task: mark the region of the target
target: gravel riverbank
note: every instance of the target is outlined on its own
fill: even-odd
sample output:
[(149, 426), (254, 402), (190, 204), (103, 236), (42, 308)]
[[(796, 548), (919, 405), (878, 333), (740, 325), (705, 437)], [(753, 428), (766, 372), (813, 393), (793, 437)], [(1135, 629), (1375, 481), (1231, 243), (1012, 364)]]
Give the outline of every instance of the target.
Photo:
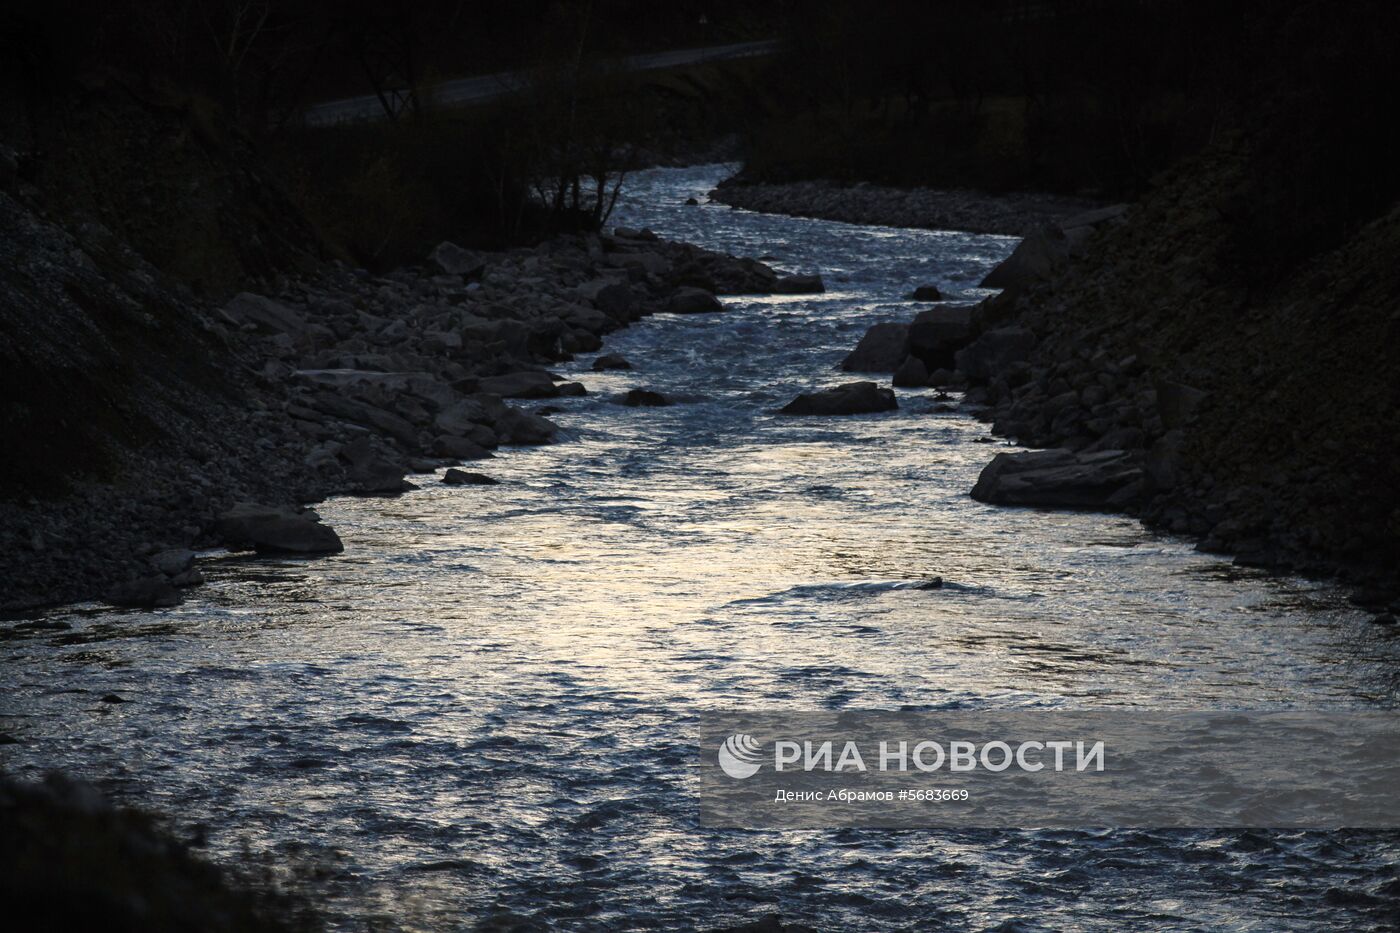
[[(320, 549), (327, 537), (294, 507), (333, 494), (392, 495), (414, 488), (408, 477), (466, 461), (491, 458), (496, 447), (549, 443), (556, 428), (546, 417), (511, 402), (587, 392), (579, 383), (560, 384), (542, 367), (600, 347), (603, 335), (654, 312), (721, 309), (713, 294), (762, 293), (787, 286), (768, 266), (658, 239), (645, 231), (565, 237), (509, 253), (474, 253), (443, 243), (423, 265), (378, 277), (334, 263), (266, 294), (240, 293), (221, 307), (200, 302), (174, 288), (100, 228), (70, 233), (0, 193), (0, 242), (10, 270), (3, 284), (17, 337), (5, 349), (28, 373), (11, 368), (29, 492), (0, 503), (0, 606), (12, 609), (99, 597), (136, 606), (178, 602), (177, 588), (200, 581), (190, 551), (239, 543), (218, 517), (239, 502), (257, 503), (282, 532), (276, 540), (252, 542), (292, 551)], [(24, 321), (46, 320), (46, 327), (24, 330)], [(235, 538), (250, 538), (245, 515)], [(47, 470), (69, 472), (48, 483)]]

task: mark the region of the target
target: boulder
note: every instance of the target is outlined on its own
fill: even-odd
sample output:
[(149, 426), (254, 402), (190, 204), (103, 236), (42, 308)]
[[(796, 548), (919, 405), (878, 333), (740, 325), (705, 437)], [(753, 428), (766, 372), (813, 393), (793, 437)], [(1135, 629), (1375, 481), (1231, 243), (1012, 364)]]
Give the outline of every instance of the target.
[(781, 276), (773, 282), (772, 287), (773, 292), (781, 294), (810, 294), (821, 293), (825, 291), (823, 281), (819, 275), (815, 274), (793, 275)]
[(946, 368), (954, 365), (954, 354), (972, 340), (973, 332), (972, 318), (974, 313), (971, 305), (957, 306), (941, 306), (927, 309), (918, 313), (909, 328), (909, 354), (919, 357), (929, 368)]
[(706, 313), (724, 311), (723, 306), (714, 294), (703, 289), (691, 287), (682, 287), (675, 292), (668, 303), (667, 308), (671, 313), (684, 314)]
[(494, 422), (494, 429), (502, 443), (514, 445), (534, 445), (547, 443), (552, 439), (558, 428), (554, 423), (543, 417), (518, 409), (507, 407), (497, 417)]
[(481, 377), (477, 382), (477, 390), (506, 398), (532, 399), (554, 397), (559, 394), (551, 374), (541, 371), (522, 371), (496, 376)]
[(1140, 458), (1126, 451), (1110, 450), (1081, 454), (1064, 449), (998, 454), (983, 470), (971, 493), (973, 499), (994, 504), (1116, 510), (1132, 505), (1142, 489), (1144, 474)]
[(1209, 392), (1183, 384), (1157, 378), (1154, 382), (1158, 412), (1164, 426), (1168, 429), (1183, 427), (1191, 421), (1200, 407), (1209, 396)]
[(634, 388), (620, 398), (620, 404), (632, 407), (658, 407), (667, 406), (672, 403), (662, 394), (651, 390), (640, 388)]
[(885, 322), (872, 325), (861, 339), (856, 348), (840, 363), (844, 371), (893, 373), (908, 355), (909, 325), (900, 323)]
[(437, 414), (434, 419), (435, 426), (447, 435), (456, 436), (469, 436), (477, 426), (491, 422), (491, 418), (481, 401), (468, 397), (455, 402)]
[(834, 388), (799, 395), (792, 402), (780, 409), (780, 413), (792, 415), (850, 415), (880, 412), (897, 409), (898, 405), (892, 390), (878, 386), (875, 382), (851, 382)]
[(930, 373), (926, 385), (933, 387), (945, 387), (954, 385), (957, 380), (956, 374), (951, 370), (945, 368), (936, 369)]
[(1028, 360), (1037, 343), (1035, 335), (1027, 329), (1016, 327), (1007, 327), (985, 332), (966, 347), (956, 353), (954, 359), (957, 370), (973, 381), (986, 381), (991, 379), (1011, 364)]
[(582, 383), (576, 382), (565, 382), (557, 386), (559, 397), (582, 397), (587, 395), (587, 389)]
[(369, 437), (361, 437), (339, 449), (338, 456), (347, 463), (347, 474), (353, 485), (354, 492), (365, 495), (394, 494), (413, 487), (405, 483), (404, 477), (408, 471), (407, 467), (383, 455)]
[(178, 605), (183, 599), (174, 584), (163, 575), (156, 574), (122, 582), (111, 588), (105, 595), (105, 601), (114, 606), (134, 608), (166, 608)]
[(893, 375), (893, 385), (899, 387), (922, 387), (927, 385), (929, 376), (926, 366), (918, 357), (910, 355)]
[(632, 368), (630, 362), (624, 357), (618, 354), (604, 354), (595, 359), (592, 368), (594, 372), (612, 370), (629, 370)]
[(483, 255), (465, 249), (445, 240), (432, 250), (427, 258), (429, 268), (436, 273), (457, 276), (476, 276), (483, 272), (486, 264)]
[(666, 256), (658, 252), (646, 251), (616, 254), (607, 257), (606, 262), (613, 267), (628, 270), (632, 279), (641, 281), (652, 275), (659, 276), (665, 275), (671, 269), (671, 262)]
[(255, 294), (245, 292), (237, 295), (224, 306), (224, 314), (240, 327), (250, 325), (263, 333), (295, 335), (302, 333), (306, 328), (306, 321), (295, 311), (271, 299)]
[(694, 197), (689, 197), (684, 202), (685, 206), (699, 206), (700, 202)]
[(333, 529), (323, 524), (314, 512), (248, 503), (240, 503), (220, 515), (216, 523), (216, 532), (225, 545), (234, 550), (254, 550), (261, 553), (312, 554), (340, 553), (345, 548)]
[(915, 301), (924, 301), (935, 302), (943, 300), (943, 296), (940, 290), (934, 285), (924, 285), (916, 287), (910, 298)]
[(152, 555), (147, 561), (156, 572), (168, 577), (175, 577), (185, 573), (191, 569), (195, 556), (194, 551), (187, 549), (167, 549)]
[(484, 474), (476, 472), (465, 471), (455, 468), (450, 468), (444, 473), (443, 483), (450, 485), (497, 485), (499, 481)]
[(1056, 225), (1045, 225), (1029, 233), (1020, 243), (1009, 257), (991, 271), (981, 282), (981, 287), (1002, 289), (1017, 288), (1048, 278), (1069, 258), (1070, 245), (1063, 231)]
[(615, 319), (624, 320), (632, 318), (638, 303), (636, 294), (628, 285), (621, 283), (609, 283), (599, 288), (593, 298), (594, 308)]
[(433, 448), (435, 453), (442, 456), (461, 461), (492, 458), (494, 456), (489, 449), (465, 437), (446, 435), (440, 435), (435, 439)]

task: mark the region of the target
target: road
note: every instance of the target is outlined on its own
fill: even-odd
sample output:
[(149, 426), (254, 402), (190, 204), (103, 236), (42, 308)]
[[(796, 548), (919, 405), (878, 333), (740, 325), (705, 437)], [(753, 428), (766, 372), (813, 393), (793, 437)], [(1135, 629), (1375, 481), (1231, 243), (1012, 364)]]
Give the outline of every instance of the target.
[[(626, 71), (648, 71), (709, 62), (765, 56), (774, 53), (779, 43), (771, 40), (708, 47), (639, 54), (622, 59), (621, 66)], [(526, 71), (512, 71), (445, 81), (426, 90), (433, 104), (441, 106), (458, 106), (485, 102), (520, 90), (529, 85), (530, 73)], [(325, 102), (310, 107), (304, 116), (307, 124), (317, 126), (381, 119), (385, 114), (379, 98), (374, 94)]]

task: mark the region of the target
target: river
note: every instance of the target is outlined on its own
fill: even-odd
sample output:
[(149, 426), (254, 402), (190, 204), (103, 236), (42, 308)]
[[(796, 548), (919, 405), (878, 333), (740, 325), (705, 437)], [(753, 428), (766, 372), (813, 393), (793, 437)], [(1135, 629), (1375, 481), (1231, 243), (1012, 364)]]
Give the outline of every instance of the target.
[[(834, 367), (872, 322), (909, 319), (916, 284), (972, 299), (981, 276), (1015, 246), (1012, 238), (852, 225), (682, 204), (723, 178), (723, 165), (640, 172), (619, 205), (615, 222), (825, 277), (826, 294), (727, 299), (725, 315), (653, 316), (607, 340), (635, 369), (593, 374), (586, 356), (560, 370), (588, 385), (589, 397), (555, 400), (564, 443), (510, 451), (478, 467), (503, 481), (499, 487), (447, 487), (431, 479), (401, 498), (336, 498), (319, 509), (347, 542), (344, 555), (312, 562), (206, 559), (208, 582), (176, 609), (144, 614), (81, 605), (49, 614), (73, 628), (5, 642), (0, 728), (24, 739), (3, 749), (8, 769), (31, 776), (61, 766), (128, 800), (207, 827), (211, 855), (231, 858), (244, 846), (283, 865), (314, 865), (337, 928), (442, 930), (527, 919), (573, 929), (718, 927), (770, 913), (823, 928), (1310, 930), (1390, 928), (1400, 896), (1400, 837), (1383, 833), (1043, 831), (715, 831), (695, 825), (693, 728), (697, 711), (715, 708), (1332, 708), (1394, 705), (1400, 644), (1323, 584), (1245, 571), (1122, 517), (987, 507), (966, 494), (999, 445), (984, 425), (931, 390), (899, 390), (899, 411), (856, 418), (782, 418), (772, 412), (799, 391), (850, 380)], [(663, 408), (624, 408), (609, 397), (636, 386), (656, 388), (677, 403)], [(907, 586), (936, 574), (948, 581), (941, 590)]]

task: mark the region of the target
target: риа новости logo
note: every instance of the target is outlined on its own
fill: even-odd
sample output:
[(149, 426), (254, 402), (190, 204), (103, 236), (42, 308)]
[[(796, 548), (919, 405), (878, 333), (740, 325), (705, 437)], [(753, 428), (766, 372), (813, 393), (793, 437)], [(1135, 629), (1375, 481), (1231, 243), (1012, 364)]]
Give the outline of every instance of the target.
[(750, 777), (761, 768), (760, 759), (761, 744), (750, 736), (742, 733), (729, 736), (720, 747), (717, 757), (719, 765), (725, 774), (734, 779), (742, 779)]

